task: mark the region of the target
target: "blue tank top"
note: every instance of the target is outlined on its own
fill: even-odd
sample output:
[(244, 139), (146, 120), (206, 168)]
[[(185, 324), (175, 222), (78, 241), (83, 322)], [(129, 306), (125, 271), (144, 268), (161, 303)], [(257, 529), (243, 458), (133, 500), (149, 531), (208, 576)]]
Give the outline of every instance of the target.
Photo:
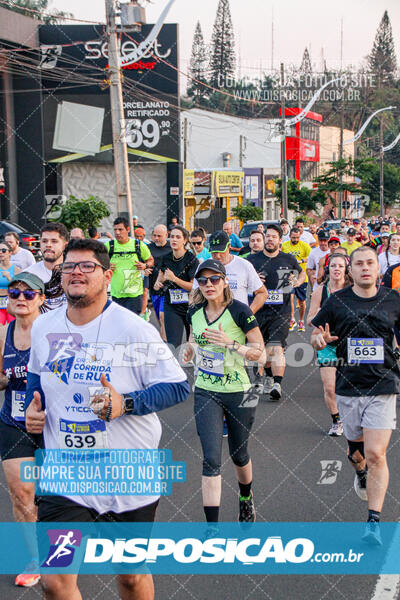
[(26, 386), (24, 382), (27, 378), (27, 366), (29, 361), (30, 349), (24, 350), (16, 350), (14, 343), (15, 320), (9, 324), (5, 341), (3, 359), (3, 373), (8, 376), (9, 380), (8, 386), (5, 390), (5, 397), (2, 409), (0, 413), (0, 417), (2, 421), (9, 425), (13, 425), (21, 429), (25, 429), (24, 405)]
[(8, 289), (9, 281), (5, 276), (2, 275), (3, 271), (7, 271), (10, 274), (11, 278), (14, 278), (15, 264), (13, 264), (7, 269), (1, 269), (1, 266), (0, 269), (0, 289)]

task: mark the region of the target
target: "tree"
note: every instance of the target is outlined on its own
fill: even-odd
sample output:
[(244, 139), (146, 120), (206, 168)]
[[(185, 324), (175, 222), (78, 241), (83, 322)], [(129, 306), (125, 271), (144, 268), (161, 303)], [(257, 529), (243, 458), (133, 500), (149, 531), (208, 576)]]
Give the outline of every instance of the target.
[[(370, 196), (372, 202), (379, 203), (380, 195), (380, 166), (378, 160), (370, 159), (358, 159), (354, 161), (354, 170), (355, 174), (361, 181), (361, 186), (364, 193)], [(400, 167), (390, 163), (384, 163), (384, 205), (393, 205), (400, 200)]]
[(203, 35), (202, 32), (199, 20), (196, 25), (193, 41), (191, 55), (189, 72), (192, 79), (188, 88), (188, 96), (200, 97), (205, 95), (206, 89), (202, 83), (207, 83), (207, 63), (208, 57)]
[(58, 23), (60, 20), (64, 20), (72, 17), (72, 13), (61, 11), (54, 9), (51, 15), (47, 13), (49, 2), (49, 0), (13, 0), (13, 4), (7, 5), (8, 9), (41, 21), (47, 24), (53, 24)]
[(377, 31), (371, 52), (368, 58), (368, 64), (370, 71), (377, 75), (378, 83), (378, 88), (388, 81), (393, 81), (397, 65), (396, 60), (394, 43), (391, 25), (387, 10), (385, 10)]
[(244, 222), (260, 220), (263, 218), (263, 210), (261, 207), (255, 206), (249, 203), (243, 205), (239, 205), (235, 207), (231, 210), (232, 215)]
[(84, 199), (79, 199), (72, 195), (70, 195), (62, 210), (61, 216), (59, 220), (61, 222), (70, 230), (75, 227), (79, 227), (86, 232), (90, 226), (98, 227), (103, 218), (107, 218), (111, 214), (106, 203), (98, 197), (90, 196)]
[(236, 60), (235, 56), (233, 28), (229, 4), (229, 0), (219, 0), (216, 17), (213, 28), (211, 44), (210, 75), (210, 83), (213, 88), (224, 88), (229, 77), (234, 79)]
[(310, 74), (312, 73), (312, 69), (311, 60), (307, 46), (304, 51), (302, 61), (300, 67), (300, 71), (303, 73)]
[[(303, 186), (301, 188), (299, 180), (293, 179), (289, 179), (287, 184), (288, 204), (288, 208), (297, 212), (298, 213), (306, 213), (310, 211), (316, 211), (319, 205), (325, 205), (327, 198), (325, 193), (318, 191), (311, 190), (307, 187)], [(282, 183), (281, 179), (277, 179), (276, 184), (275, 194), (278, 199), (282, 201)]]
[(322, 194), (326, 194), (334, 205), (336, 204), (336, 197), (331, 194), (336, 194), (341, 191), (349, 193), (368, 193), (365, 191), (361, 190), (360, 185), (354, 182), (355, 171), (353, 162), (351, 157), (348, 159), (342, 159), (328, 163), (329, 166), (327, 170), (313, 180), (313, 183), (318, 184), (318, 189)]

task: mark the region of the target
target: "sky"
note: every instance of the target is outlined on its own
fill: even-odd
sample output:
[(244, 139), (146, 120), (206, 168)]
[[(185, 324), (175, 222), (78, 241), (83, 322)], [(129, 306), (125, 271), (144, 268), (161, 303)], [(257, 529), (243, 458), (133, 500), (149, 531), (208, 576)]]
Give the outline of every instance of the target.
[[(343, 66), (351, 65), (358, 66), (371, 50), (376, 31), (385, 9), (387, 8), (392, 25), (398, 63), (400, 68), (400, 0), (310, 0), (287, 0), (283, 1), (249, 0), (230, 0), (238, 63), (241, 67), (241, 75), (259, 77), (261, 69), (268, 71), (271, 67), (271, 27), (273, 14), (274, 32), (274, 44), (273, 65), (276, 70), (281, 62), (299, 65), (306, 45), (310, 52), (315, 71), (320, 70), (322, 51), (328, 67), (340, 68), (341, 22), (343, 18)], [(206, 43), (210, 41), (218, 0), (175, 0), (166, 21), (180, 24), (180, 48), (182, 69), (187, 71), (196, 21), (200, 21)], [(49, 6), (71, 12), (77, 18), (104, 21), (105, 0), (53, 0)], [(154, 23), (168, 0), (154, 0), (146, 7), (147, 23)]]

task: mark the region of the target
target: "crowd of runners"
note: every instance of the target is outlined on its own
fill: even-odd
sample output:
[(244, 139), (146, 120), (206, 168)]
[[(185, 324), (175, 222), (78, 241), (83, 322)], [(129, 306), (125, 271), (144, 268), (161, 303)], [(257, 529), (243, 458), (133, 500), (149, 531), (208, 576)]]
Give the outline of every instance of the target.
[[(158, 224), (147, 234), (135, 216), (132, 223), (120, 216), (113, 222), (113, 233), (103, 237), (93, 227), (86, 234), (77, 228), (70, 232), (60, 223), (49, 223), (40, 230), (41, 260), (37, 262), (28, 251), (20, 248), (18, 236), (10, 232), (0, 244), (0, 388), (5, 392), (0, 417), (0, 451), (16, 522), (83, 521), (153, 522), (159, 500), (158, 496), (35, 496), (34, 484), (20, 481), (20, 462), (34, 459), (36, 449), (158, 448), (162, 428), (156, 413), (185, 401), (193, 390), (195, 423), (203, 454), (201, 490), (208, 535), (217, 532), (221, 497), (221, 456), (224, 435), (237, 476), (239, 501), (238, 520), (247, 524), (256, 521), (256, 512), (252, 489), (252, 463), (247, 447), (259, 402), (283, 402), (285, 395), (285, 352), (290, 331), (313, 345), (320, 369), (321, 389), (331, 421), (326, 434), (346, 437), (356, 494), (367, 503), (365, 542), (381, 544), (379, 523), (388, 483), (386, 452), (395, 423), (399, 376), (400, 282), (400, 223), (394, 218), (344, 219), (333, 228), (327, 223), (305, 227), (304, 221), (256, 224), (245, 247), (229, 222), (213, 233), (200, 228), (189, 232), (174, 219), (170, 225)], [(80, 600), (76, 575), (41, 575), (45, 599)], [(150, 600), (154, 594), (151, 574), (118, 575), (120, 598)], [(148, 362), (113, 362), (113, 352), (108, 357), (109, 370), (105, 373), (104, 349), (139, 344), (150, 349)], [(34, 586), (41, 578), (34, 561), (16, 578), (16, 585)], [(71, 411), (75, 397), (82, 398), (86, 411)], [(73, 377), (74, 365), (79, 363), (81, 376)]]

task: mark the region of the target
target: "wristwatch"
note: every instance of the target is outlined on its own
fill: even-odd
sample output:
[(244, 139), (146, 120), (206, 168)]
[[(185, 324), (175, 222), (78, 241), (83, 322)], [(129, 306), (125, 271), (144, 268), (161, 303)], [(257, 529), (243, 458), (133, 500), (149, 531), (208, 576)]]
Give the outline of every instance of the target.
[(127, 394), (122, 394), (123, 400), (123, 404), (124, 410), (123, 412), (128, 414), (132, 414), (134, 409), (134, 400), (131, 396)]
[(237, 350), (240, 346), (239, 342), (238, 342), (235, 340), (234, 340), (232, 345), (232, 349), (233, 351)]

